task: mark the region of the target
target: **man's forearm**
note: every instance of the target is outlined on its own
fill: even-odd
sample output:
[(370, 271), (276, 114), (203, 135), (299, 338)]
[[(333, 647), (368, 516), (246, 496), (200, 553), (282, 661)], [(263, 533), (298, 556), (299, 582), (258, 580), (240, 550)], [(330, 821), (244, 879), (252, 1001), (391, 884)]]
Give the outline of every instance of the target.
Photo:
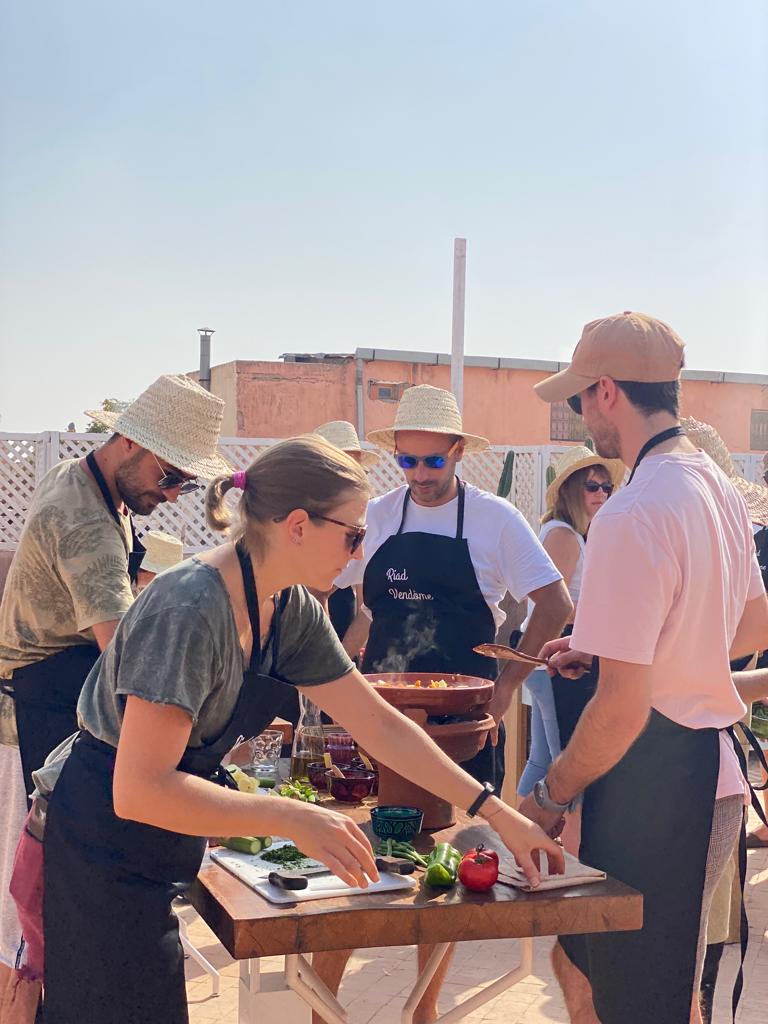
[(350, 657), (354, 658), (358, 656), (361, 649), (366, 645), (371, 625), (371, 620), (360, 607), (355, 617), (345, 633), (342, 643), (345, 650)]
[(594, 698), (588, 703), (564, 752), (555, 760), (547, 774), (547, 783), (551, 798), (559, 803), (569, 802), (591, 783), (606, 773), (617, 764), (644, 729), (648, 718), (647, 712), (627, 708), (615, 695), (601, 695), (599, 691)]
[(747, 705), (756, 701), (768, 701), (768, 669), (757, 669), (757, 670), (733, 673), (732, 676), (734, 684), (741, 698)]

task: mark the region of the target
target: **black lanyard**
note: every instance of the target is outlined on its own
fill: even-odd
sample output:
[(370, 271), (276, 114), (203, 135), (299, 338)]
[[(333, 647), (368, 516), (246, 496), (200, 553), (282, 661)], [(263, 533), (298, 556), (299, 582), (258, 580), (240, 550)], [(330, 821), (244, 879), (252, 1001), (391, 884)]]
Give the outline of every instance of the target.
[(684, 429), (678, 425), (667, 429), (651, 437), (641, 448), (636, 459), (628, 480), (627, 485), (631, 482), (639, 465), (645, 456), (654, 448), (674, 437), (686, 435)]
[[(102, 472), (95, 458), (95, 454), (92, 450), (87, 455), (85, 460), (101, 492), (104, 501), (111, 515), (122, 531), (122, 522)], [(145, 549), (138, 537), (132, 517), (129, 513), (129, 521), (132, 538), (132, 550), (129, 554), (129, 567), (128, 574), (131, 582), (135, 582), (144, 556)]]

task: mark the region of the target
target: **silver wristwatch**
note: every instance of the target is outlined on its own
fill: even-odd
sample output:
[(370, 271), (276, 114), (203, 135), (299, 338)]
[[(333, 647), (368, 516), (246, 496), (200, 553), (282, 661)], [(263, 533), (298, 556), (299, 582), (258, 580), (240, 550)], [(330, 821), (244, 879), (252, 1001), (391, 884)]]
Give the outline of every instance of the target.
[(546, 811), (556, 813), (563, 814), (571, 809), (572, 802), (568, 802), (564, 804), (558, 803), (551, 798), (546, 781), (543, 779), (536, 782), (533, 787), (532, 793), (534, 800), (538, 807)]

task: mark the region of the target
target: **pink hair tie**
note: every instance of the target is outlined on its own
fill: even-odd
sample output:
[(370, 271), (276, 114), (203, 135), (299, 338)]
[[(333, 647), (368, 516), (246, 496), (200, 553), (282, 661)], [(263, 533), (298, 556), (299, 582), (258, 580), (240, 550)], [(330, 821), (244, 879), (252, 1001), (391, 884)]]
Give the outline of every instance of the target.
[(233, 486), (241, 490), (245, 490), (247, 481), (246, 471), (237, 471), (232, 475)]

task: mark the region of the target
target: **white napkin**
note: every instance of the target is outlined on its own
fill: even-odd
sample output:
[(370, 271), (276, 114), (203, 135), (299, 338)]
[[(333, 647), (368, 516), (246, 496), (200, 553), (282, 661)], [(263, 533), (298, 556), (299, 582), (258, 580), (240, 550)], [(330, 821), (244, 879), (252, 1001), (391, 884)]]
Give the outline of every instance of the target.
[(541, 853), (541, 881), (538, 887), (533, 888), (522, 871), (515, 866), (509, 870), (505, 869), (500, 871), (499, 882), (506, 884), (527, 892), (536, 892), (576, 886), (606, 880), (606, 873), (583, 864), (570, 854), (565, 851), (565, 873), (561, 875), (557, 874), (549, 874), (546, 854)]

